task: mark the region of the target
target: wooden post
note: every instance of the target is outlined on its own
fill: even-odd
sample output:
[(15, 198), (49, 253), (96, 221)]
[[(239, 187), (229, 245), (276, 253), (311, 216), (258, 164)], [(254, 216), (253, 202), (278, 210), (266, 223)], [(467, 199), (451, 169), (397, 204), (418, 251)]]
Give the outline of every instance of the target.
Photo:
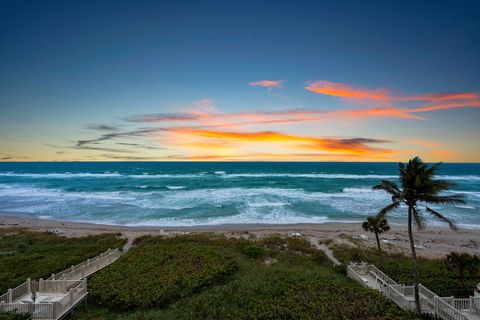
[(8, 300), (7, 298), (8, 302), (7, 300), (8, 303), (12, 303), (12, 290), (10, 287), (8, 290)]
[(54, 302), (53, 305), (53, 318), (56, 319), (57, 317), (57, 313), (58, 313), (57, 311), (59, 303), (58, 302)]
[(44, 282), (43, 278), (40, 278), (39, 281), (39, 287), (38, 291), (43, 291), (45, 290), (44, 286)]
[(27, 293), (30, 293), (31, 291), (31, 278), (27, 278)]

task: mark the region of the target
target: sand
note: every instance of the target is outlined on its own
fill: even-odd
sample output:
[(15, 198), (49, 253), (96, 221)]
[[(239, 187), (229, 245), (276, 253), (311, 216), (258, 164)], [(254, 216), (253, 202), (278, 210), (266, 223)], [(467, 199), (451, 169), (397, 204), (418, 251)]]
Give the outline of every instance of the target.
[[(341, 223), (307, 224), (273, 225), (245, 224), (187, 227), (134, 227), (49, 220), (44, 220), (31, 217), (17, 216), (10, 213), (0, 213), (0, 228), (24, 228), (29, 230), (54, 232), (66, 237), (77, 237), (105, 233), (120, 233), (128, 240), (126, 248), (130, 246), (134, 238), (144, 235), (175, 235), (189, 233), (209, 232), (222, 234), (229, 237), (260, 237), (277, 233), (292, 236), (300, 236), (305, 237), (315, 242), (328, 240), (332, 243), (362, 246), (375, 246), (375, 238), (373, 234), (364, 231), (359, 224)], [(415, 231), (415, 238), (418, 255), (431, 258), (440, 258), (453, 251), (480, 254), (480, 230), (470, 229), (462, 229), (455, 231), (447, 228), (435, 227)], [(407, 230), (406, 226), (393, 226), (390, 231), (382, 235), (382, 246), (386, 251), (409, 253), (409, 246)]]

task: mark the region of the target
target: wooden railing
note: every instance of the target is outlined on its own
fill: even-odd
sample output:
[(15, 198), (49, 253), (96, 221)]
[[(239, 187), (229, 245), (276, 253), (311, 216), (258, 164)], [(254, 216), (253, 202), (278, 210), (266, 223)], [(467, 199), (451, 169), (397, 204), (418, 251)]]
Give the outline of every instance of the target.
[(30, 279), (26, 279), (28, 280), (13, 289), (8, 289), (7, 293), (4, 294), (0, 296), (0, 302), (9, 303), (11, 303), (17, 300), (23, 296), (30, 292), (30, 286), (31, 284)]
[(27, 313), (31, 314), (33, 319), (57, 319), (62, 316), (79, 302), (87, 295), (87, 280), (85, 279), (79, 281), (61, 280), (44, 281), (41, 285), (43, 288), (43, 293), (48, 292), (62, 292), (67, 293), (60, 301), (47, 303), (24, 303), (18, 302), (6, 303), (0, 302), (0, 311), (8, 312), (9, 311), (14, 311), (18, 313)]
[(33, 319), (54, 319), (54, 305), (50, 303), (44, 304), (24, 304), (16, 303), (4, 304), (0, 303), (0, 310), (6, 312), (27, 313), (31, 314)]
[(59, 301), (53, 303), (53, 307), (55, 319), (57, 319), (62, 316), (67, 312), (87, 295), (87, 283), (86, 279), (78, 282), (78, 285), (71, 289), (66, 296)]
[(52, 293), (59, 292), (63, 293), (66, 292), (77, 285), (80, 282), (77, 280), (44, 280), (40, 279), (39, 284), (39, 292), (46, 293)]
[(92, 259), (88, 259), (80, 264), (74, 265), (67, 269), (61, 272), (56, 274), (52, 274), (47, 280), (57, 280), (61, 279), (72, 280), (78, 280), (87, 277), (92, 274), (110, 264), (120, 257), (121, 253), (120, 249), (108, 249), (108, 250)]

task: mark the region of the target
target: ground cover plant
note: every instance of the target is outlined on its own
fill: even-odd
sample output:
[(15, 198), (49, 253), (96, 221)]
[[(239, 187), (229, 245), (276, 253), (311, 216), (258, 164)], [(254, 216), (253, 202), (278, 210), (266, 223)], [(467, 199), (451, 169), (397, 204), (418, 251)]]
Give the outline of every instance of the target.
[(139, 238), (132, 249), (116, 262), (93, 276), (89, 282), (90, 304), (85, 308), (77, 310), (73, 319), (277, 319), (419, 319), (414, 315), (404, 312), (378, 293), (364, 288), (355, 282), (347, 278), (345, 274), (332, 268), (327, 258), (304, 239), (274, 236), (259, 240), (233, 239), (215, 235), (189, 235), (169, 238), (149, 237)]
[(119, 248), (123, 246), (124, 240), (119, 237), (119, 234), (106, 234), (76, 238), (67, 238), (56, 235), (52, 233), (42, 232), (32, 232), (20, 229), (0, 229), (0, 293), (6, 292), (9, 288), (13, 288), (23, 282), (28, 278), (37, 279), (42, 277), (46, 278), (52, 274), (63, 270), (71, 266), (101, 253), (110, 248)]
[(202, 287), (218, 281), (235, 270), (236, 266), (235, 260), (227, 254), (207, 246), (203, 247), (187, 242), (180, 242), (175, 239), (165, 239), (150, 237), (144, 237), (137, 241), (140, 245), (132, 249), (115, 264), (101, 272), (89, 282), (91, 297), (99, 305), (108, 307), (115, 310), (129, 310), (135, 308), (145, 308), (155, 306), (162, 306), (177, 298), (187, 295)]
[[(445, 259), (430, 259), (419, 257), (418, 260), (420, 279), (422, 284), (440, 296), (444, 296), (467, 297), (473, 294), (473, 290), (476, 286), (478, 282), (478, 277), (469, 277), (463, 281), (466, 283), (464, 289), (457, 275), (449, 269)], [(381, 269), (394, 280), (405, 285), (412, 285), (413, 281), (412, 268), (412, 261), (406, 256), (399, 253), (384, 254), (384, 263)], [(357, 262), (362, 261), (368, 262), (380, 266), (380, 258), (375, 250), (371, 248), (357, 247), (342, 245), (335, 245), (331, 247), (337, 258), (344, 263), (355, 261)]]

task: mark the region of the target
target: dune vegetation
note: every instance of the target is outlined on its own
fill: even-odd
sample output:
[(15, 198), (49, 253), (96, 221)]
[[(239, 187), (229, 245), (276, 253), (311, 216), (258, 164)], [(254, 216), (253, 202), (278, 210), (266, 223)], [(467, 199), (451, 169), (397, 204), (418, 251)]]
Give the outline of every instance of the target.
[(144, 237), (137, 239), (133, 248), (115, 263), (99, 272), (89, 280), (89, 306), (76, 311), (73, 319), (267, 319), (417, 319), (414, 315), (404, 312), (378, 293), (364, 288), (347, 278), (342, 268), (333, 268), (329, 260), (305, 239), (273, 236), (259, 240), (233, 239), (215, 235), (188, 235), (168, 238), (156, 237)]

